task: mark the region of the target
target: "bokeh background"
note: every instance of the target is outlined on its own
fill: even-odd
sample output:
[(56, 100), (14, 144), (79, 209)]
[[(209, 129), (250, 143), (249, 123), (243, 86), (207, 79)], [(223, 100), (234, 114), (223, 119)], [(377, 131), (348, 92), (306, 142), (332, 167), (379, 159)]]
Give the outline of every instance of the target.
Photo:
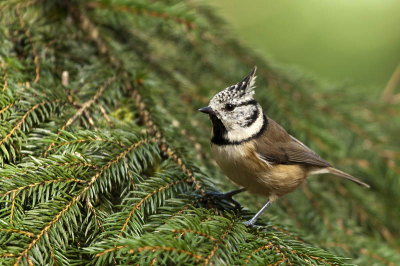
[(339, 83), (346, 82), (356, 86), (368, 87), (372, 90), (383, 89), (400, 62), (400, 33), (399, 29), (400, 21), (400, 1), (392, 0), (369, 0), (359, 1), (337, 0), (322, 1), (318, 0), (310, 0), (306, 2), (289, 0), (255, 0), (251, 1), (233, 0), (216, 0), (206, 2), (215, 7), (228, 23), (232, 31), (246, 44), (255, 49), (269, 60), (273, 60), (286, 67), (292, 67), (332, 83)]

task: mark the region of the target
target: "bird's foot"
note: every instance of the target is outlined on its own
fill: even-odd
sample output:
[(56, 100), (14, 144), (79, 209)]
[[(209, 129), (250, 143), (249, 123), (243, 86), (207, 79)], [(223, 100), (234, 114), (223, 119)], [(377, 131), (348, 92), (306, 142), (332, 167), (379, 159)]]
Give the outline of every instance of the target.
[(242, 222), (246, 227), (251, 228), (256, 228), (260, 229), (265, 227), (264, 226), (256, 225), (255, 226), (255, 221), (249, 220), (248, 221)]
[(260, 226), (255, 226), (255, 223), (260, 216), (270, 204), (270, 200), (268, 200), (268, 201), (251, 219), (245, 222), (243, 222), (246, 227), (251, 227), (249, 228), (258, 227), (262, 227)]
[(243, 188), (243, 189), (234, 190), (229, 192), (224, 193), (214, 192), (209, 192), (204, 195), (203, 199), (208, 199), (212, 198), (214, 201), (219, 200), (225, 200), (230, 202), (234, 204), (237, 209), (241, 209), (241, 204), (232, 198), (235, 195), (246, 190), (246, 189)]
[(254, 227), (262, 227), (260, 226), (255, 225), (255, 223), (256, 221), (252, 219), (249, 220), (242, 223), (247, 227), (253, 228)]

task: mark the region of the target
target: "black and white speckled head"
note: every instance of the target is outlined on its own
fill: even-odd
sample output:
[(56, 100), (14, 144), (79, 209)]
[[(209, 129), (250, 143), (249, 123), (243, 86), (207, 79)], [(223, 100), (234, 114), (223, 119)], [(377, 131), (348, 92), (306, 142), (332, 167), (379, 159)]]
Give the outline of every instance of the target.
[(213, 125), (213, 132), (212, 143), (223, 145), (230, 144), (237, 144), (253, 137), (261, 131), (265, 125), (265, 120), (261, 106), (253, 99), (254, 91), (254, 86), (256, 77), (255, 74), (257, 68), (255, 67), (246, 78), (242, 81), (221, 91), (212, 98), (208, 107), (200, 109), (200, 111), (209, 114)]

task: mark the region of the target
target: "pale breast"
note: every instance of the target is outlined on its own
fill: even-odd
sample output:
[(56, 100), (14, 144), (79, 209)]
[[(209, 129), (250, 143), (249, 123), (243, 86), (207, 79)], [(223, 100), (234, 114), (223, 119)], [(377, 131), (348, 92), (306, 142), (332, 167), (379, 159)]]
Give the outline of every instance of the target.
[(262, 187), (262, 180), (260, 180), (268, 171), (268, 166), (256, 158), (250, 153), (248, 148), (244, 145), (228, 145), (224, 146), (212, 145), (211, 150), (214, 158), (221, 169), (226, 176), (234, 182), (239, 185), (245, 187), (251, 191), (256, 189), (253, 188), (260, 188), (260, 184)]
[(305, 180), (306, 174), (300, 166), (296, 165), (271, 165), (259, 159), (253, 149), (251, 142), (243, 145), (227, 145), (223, 146), (213, 145), (211, 147), (211, 151), (215, 160), (225, 175), (235, 183), (248, 189), (250, 192), (263, 195), (269, 197), (273, 200), (294, 190)]

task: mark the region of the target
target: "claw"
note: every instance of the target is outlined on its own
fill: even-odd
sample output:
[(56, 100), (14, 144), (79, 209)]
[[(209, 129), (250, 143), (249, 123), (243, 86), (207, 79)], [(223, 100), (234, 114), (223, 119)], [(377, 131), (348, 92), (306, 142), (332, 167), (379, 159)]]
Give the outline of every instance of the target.
[(241, 209), (241, 204), (232, 198), (233, 196), (246, 190), (247, 189), (243, 188), (241, 189), (235, 190), (228, 192), (224, 193), (214, 192), (209, 192), (205, 194), (203, 198), (205, 199), (209, 198), (213, 198), (213, 200), (224, 200), (228, 201), (232, 203), (237, 207), (235, 208)]
[(253, 228), (254, 227), (260, 227), (262, 226), (258, 226), (254, 224), (256, 222), (252, 219), (249, 220), (242, 223), (247, 227)]
[(250, 219), (249, 221), (243, 222), (242, 222), (246, 227), (253, 228), (263, 228), (263, 226), (255, 225), (254, 222), (253, 223)]

